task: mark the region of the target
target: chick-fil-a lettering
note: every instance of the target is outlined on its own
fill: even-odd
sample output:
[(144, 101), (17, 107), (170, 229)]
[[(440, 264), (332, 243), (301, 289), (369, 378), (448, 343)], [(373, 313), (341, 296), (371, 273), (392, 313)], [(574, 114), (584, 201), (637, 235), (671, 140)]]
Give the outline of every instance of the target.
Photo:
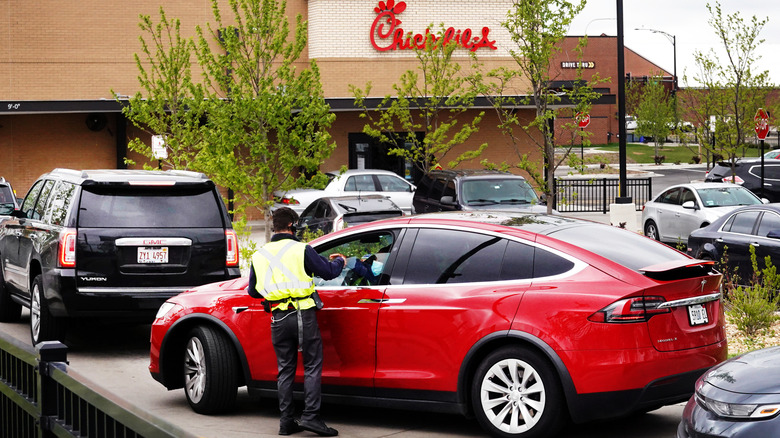
[[(384, 11), (378, 14), (371, 27), (371, 42), (373, 47), (379, 51), (418, 49), (424, 49), (431, 29), (426, 29), (425, 34), (406, 34), (402, 28), (397, 25), (401, 22), (395, 18), (395, 14), (391, 11)], [(481, 36), (472, 36), (472, 30), (468, 28), (460, 31), (450, 27), (445, 30), (443, 37), (432, 35), (430, 40), (435, 46), (441, 41), (445, 45), (454, 40), (461, 46), (472, 51), (485, 47), (496, 50), (495, 41), (489, 39), (490, 28), (486, 27), (482, 28)]]

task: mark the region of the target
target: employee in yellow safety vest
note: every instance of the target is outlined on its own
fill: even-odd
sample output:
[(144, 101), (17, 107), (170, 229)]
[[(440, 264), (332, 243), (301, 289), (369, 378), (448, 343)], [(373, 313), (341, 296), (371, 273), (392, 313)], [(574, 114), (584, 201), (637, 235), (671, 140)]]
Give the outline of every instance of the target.
[[(341, 254), (331, 254), (331, 261), (320, 255), (310, 246), (299, 241), (294, 235), (294, 225), (299, 217), (291, 208), (283, 207), (273, 212), (273, 235), (270, 242), (261, 247), (253, 256), (250, 272), (248, 292), (252, 297), (265, 299), (266, 310), (272, 312), (271, 325), (272, 340), (278, 363), (278, 379), (277, 383), (279, 406), (281, 413), (279, 435), (288, 435), (304, 430), (312, 431), (321, 436), (337, 436), (338, 432), (324, 423), (319, 414), (321, 401), (321, 377), (323, 360), (322, 343), (316, 312), (321, 304), (315, 292), (312, 275), (328, 280), (339, 276), (346, 263), (346, 258)], [(296, 371), (298, 351), (302, 351), (304, 370), (304, 409), (299, 419), (295, 419), (295, 410), (293, 402), (293, 383)]]

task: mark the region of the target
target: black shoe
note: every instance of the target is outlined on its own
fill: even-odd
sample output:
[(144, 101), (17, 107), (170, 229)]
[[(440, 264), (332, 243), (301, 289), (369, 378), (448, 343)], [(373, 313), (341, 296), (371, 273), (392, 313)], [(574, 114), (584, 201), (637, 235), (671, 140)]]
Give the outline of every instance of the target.
[(296, 420), (291, 419), (289, 420), (284, 420), (280, 421), (279, 435), (290, 435), (299, 432), (304, 431), (299, 425)]
[(315, 433), (321, 436), (337, 436), (339, 431), (328, 426), (319, 418), (315, 420), (297, 420), (298, 426), (304, 430), (310, 431)]

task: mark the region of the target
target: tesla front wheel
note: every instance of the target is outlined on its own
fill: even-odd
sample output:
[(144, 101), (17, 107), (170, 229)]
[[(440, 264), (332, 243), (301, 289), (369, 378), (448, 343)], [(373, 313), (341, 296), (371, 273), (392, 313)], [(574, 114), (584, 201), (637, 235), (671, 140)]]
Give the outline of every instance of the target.
[(568, 418), (560, 384), (548, 361), (532, 350), (518, 346), (509, 346), (497, 350), (486, 357), (477, 369), (472, 389), (472, 401), (475, 414), (481, 426), (494, 437), (530, 438), (554, 436), (563, 426)]
[(231, 410), (235, 404), (237, 389), (237, 362), (236, 355), (229, 340), (214, 328), (201, 326), (193, 329), (187, 338), (183, 360), (184, 384), (185, 394), (189, 404), (195, 412), (203, 414), (214, 414)]

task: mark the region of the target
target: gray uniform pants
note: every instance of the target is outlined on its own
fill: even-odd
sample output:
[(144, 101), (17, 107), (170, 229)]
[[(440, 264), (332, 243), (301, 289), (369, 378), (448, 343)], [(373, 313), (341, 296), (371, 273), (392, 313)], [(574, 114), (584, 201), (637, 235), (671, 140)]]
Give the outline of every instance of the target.
[[(272, 334), (272, 341), (277, 358), (278, 368), (278, 396), (281, 415), (281, 421), (294, 419), (295, 409), (293, 402), (293, 385), (297, 366), (298, 348), (298, 315), (293, 311), (277, 311), (272, 312), (275, 322), (271, 322)], [(316, 419), (319, 415), (321, 400), (321, 378), (323, 359), (322, 342), (315, 309), (301, 310), (303, 333), (302, 355), (304, 368), (304, 409), (300, 420), (309, 421)]]

